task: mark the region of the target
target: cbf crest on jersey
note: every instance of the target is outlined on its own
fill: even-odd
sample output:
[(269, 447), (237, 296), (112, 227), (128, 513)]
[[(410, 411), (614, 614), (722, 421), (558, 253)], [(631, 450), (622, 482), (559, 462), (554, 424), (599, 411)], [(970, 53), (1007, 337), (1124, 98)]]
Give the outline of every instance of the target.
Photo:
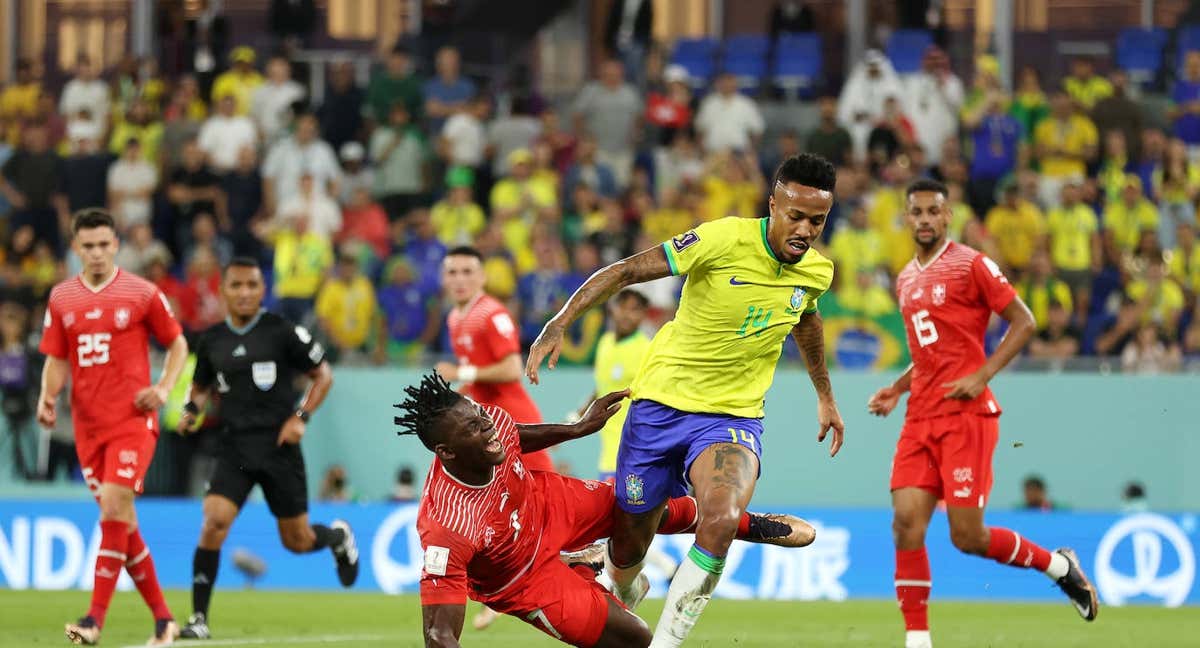
[(114, 321), (116, 328), (121, 329), (127, 328), (130, 322), (130, 312), (128, 308), (121, 307), (121, 308), (116, 309), (114, 316)]
[(644, 492), (644, 484), (642, 479), (638, 475), (630, 474), (625, 477), (626, 495), (627, 503), (631, 505), (640, 505), (644, 504), (643, 498)]
[(255, 385), (262, 391), (268, 391), (274, 386), (277, 376), (276, 362), (271, 361), (265, 362), (256, 362), (252, 364), (252, 378)]
[(801, 310), (806, 292), (806, 289), (802, 287), (795, 287), (791, 297), (788, 310), (789, 314), (795, 314)]

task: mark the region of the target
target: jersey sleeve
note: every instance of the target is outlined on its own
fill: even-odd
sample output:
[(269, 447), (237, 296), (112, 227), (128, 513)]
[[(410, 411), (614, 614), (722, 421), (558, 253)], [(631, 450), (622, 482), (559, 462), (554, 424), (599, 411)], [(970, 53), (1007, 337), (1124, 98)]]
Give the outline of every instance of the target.
[(676, 236), (662, 244), (672, 275), (678, 276), (705, 270), (723, 253), (727, 250), (730, 242), (737, 234), (730, 227), (736, 219), (732, 218), (725, 218), (703, 224), (693, 229)]
[(501, 308), (490, 314), (483, 325), (483, 337), (487, 348), (491, 349), (497, 361), (509, 355), (520, 351), (519, 333), (511, 316), (506, 310)]
[(1000, 313), (1016, 298), (1017, 293), (996, 263), (985, 255), (979, 254), (972, 263), (971, 272), (972, 280), (981, 297), (993, 312)]
[(295, 325), (293, 330), (286, 333), (285, 340), (288, 361), (293, 368), (303, 372), (308, 372), (320, 365), (325, 360), (325, 351), (320, 342), (316, 341), (308, 330), (300, 325)]
[(202, 333), (197, 339), (194, 351), (196, 358), (196, 365), (193, 373), (192, 384), (205, 390), (212, 385), (215, 378), (215, 369), (209, 356), (208, 349), (209, 344), (207, 333)]
[(432, 523), (419, 524), (419, 533), (424, 554), (423, 564), (420, 581), (420, 596), (422, 605), (465, 605), (467, 598), (467, 567), (475, 551), (467, 540), (459, 535)]
[(60, 359), (66, 359), (68, 354), (67, 336), (60, 312), (56, 308), (55, 301), (52, 297), (47, 304), (43, 324), (43, 335), (38, 349), (42, 354)]
[(161, 345), (166, 346), (172, 342), (182, 333), (182, 329), (178, 322), (175, 318), (165, 294), (161, 290), (155, 289), (155, 295), (151, 298), (146, 315), (146, 323), (151, 332)]

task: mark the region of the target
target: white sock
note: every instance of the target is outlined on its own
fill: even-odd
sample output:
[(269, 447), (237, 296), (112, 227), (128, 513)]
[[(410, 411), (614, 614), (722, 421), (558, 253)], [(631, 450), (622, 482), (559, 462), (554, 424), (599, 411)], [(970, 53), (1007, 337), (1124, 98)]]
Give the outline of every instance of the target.
[(906, 632), (905, 648), (932, 648), (932, 643), (930, 631), (917, 631), (911, 630)]
[(605, 555), (605, 565), (606, 573), (613, 584), (612, 591), (623, 601), (630, 601), (633, 597), (633, 586), (637, 577), (641, 572), (645, 563), (644, 559), (631, 566), (622, 568), (615, 565), (611, 557), (611, 540), (606, 544)]
[(1052, 580), (1056, 581), (1064, 576), (1068, 573), (1070, 566), (1068, 559), (1058, 551), (1051, 552), (1051, 559), (1049, 565), (1044, 573)]
[[(658, 622), (650, 648), (675, 648), (682, 646), (708, 602), (720, 579), (720, 570), (724, 564), (724, 559), (714, 559), (693, 546), (688, 555), (678, 568), (669, 588), (662, 615)], [(701, 567), (700, 562), (708, 563), (709, 568)]]

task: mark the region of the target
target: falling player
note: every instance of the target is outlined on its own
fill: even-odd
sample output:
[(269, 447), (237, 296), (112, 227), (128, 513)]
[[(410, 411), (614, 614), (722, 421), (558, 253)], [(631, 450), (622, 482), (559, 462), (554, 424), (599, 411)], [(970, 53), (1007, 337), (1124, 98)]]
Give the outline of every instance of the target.
[[(884, 417), (895, 408), (902, 393), (910, 391), (906, 416), (894, 458), (891, 481), (896, 549), (895, 587), (906, 628), (906, 648), (931, 648), (926, 604), (931, 590), (931, 573), (925, 546), (926, 529), (938, 500), (945, 499), (952, 543), (960, 550), (1020, 568), (1032, 568), (1047, 574), (1067, 595), (1085, 620), (1094, 620), (1098, 606), (1097, 595), (1071, 549), (1046, 550), (1009, 529), (984, 526), (984, 510), (993, 480), (991, 459), (998, 440), (1000, 408), (987, 383), (1019, 353), (1036, 329), (1033, 316), (993, 261), (972, 248), (948, 240), (946, 232), (952, 217), (944, 184), (922, 179), (908, 187), (906, 213), (919, 251), (898, 276), (896, 286), (913, 362), (895, 383), (876, 392), (868, 403), (869, 412)], [(990, 358), (984, 351), (985, 330), (992, 312), (1009, 321), (1009, 331)]]
[(656, 334), (631, 388), (633, 399), (622, 435), (617, 464), (617, 505), (613, 534), (608, 546), (608, 570), (620, 598), (633, 606), (644, 589), (637, 585), (643, 560), (667, 499), (694, 488), (701, 513), (695, 543), (672, 580), (652, 646), (679, 646), (686, 639), (718, 583), (740, 517), (753, 493), (760, 466), (763, 403), (786, 337), (791, 333), (801, 350), (817, 394), (818, 441), (833, 429), (831, 456), (842, 447), (843, 426), (826, 369), (822, 325), (816, 301), (832, 282), (833, 264), (810, 247), (819, 238), (832, 204), (836, 173), (832, 164), (818, 156), (804, 154), (785, 159), (775, 174), (767, 217), (753, 219), (730, 217), (708, 222), (667, 242), (602, 269), (581, 286), (545, 328), (531, 349), (525, 373), (536, 384), (540, 362), (548, 357), (550, 369), (555, 366), (566, 328), (580, 315), (628, 285), (674, 275), (687, 275), (677, 315)]
[[(540, 423), (542, 419), (539, 410), (521, 383), (522, 368), (519, 333), (511, 316), (503, 304), (484, 292), (485, 279), (482, 254), (470, 246), (451, 249), (443, 260), (442, 280), (444, 289), (454, 304), (447, 320), (450, 342), (458, 363), (439, 362), (436, 367), (439, 374), (448, 381), (459, 381), (468, 395), (478, 403), (502, 407), (516, 420), (523, 423)], [(541, 450), (524, 457), (525, 467), (535, 470), (553, 471), (553, 464), (548, 452)], [(472, 619), (475, 629), (487, 628), (499, 615), (485, 607)]]
[[(334, 381), (322, 347), (306, 329), (261, 308), (266, 286), (256, 260), (237, 257), (224, 269), (221, 288), (229, 317), (201, 333), (196, 344), (197, 359), (190, 396), (179, 422), (180, 433), (192, 432), (197, 416), (212, 396), (218, 398), (224, 436), (203, 503), (203, 522), (193, 560), (192, 614), (181, 633), (182, 638), (209, 639), (211, 635), (208, 623), (209, 606), (218, 571), (221, 548), (250, 491), (258, 484), (277, 525), (281, 541), (290, 552), (307, 553), (329, 549), (333, 555), (339, 580), (344, 587), (352, 586), (358, 574), (358, 552), (354, 536), (347, 522), (335, 519), (329, 526), (309, 523), (306, 470), (300, 444), (310, 417), (324, 400)], [(311, 384), (302, 396), (296, 388), (296, 377), (306, 376)]]
[[(403, 412), (394, 421), (403, 428), (399, 434), (415, 434), (435, 456), (426, 479), (417, 525), (425, 555), (420, 585), (425, 646), (444, 648), (458, 647), (468, 595), (500, 612), (512, 615), (571, 645), (625, 648), (646, 646), (651, 638), (648, 628), (594, 580), (602, 557), (581, 557), (583, 564), (571, 565), (560, 559), (560, 551), (580, 550), (612, 532), (614, 491), (608, 484), (565, 477), (552, 472), (528, 470), (522, 462), (526, 453), (594, 433), (613, 415), (628, 392), (614, 392), (597, 399), (576, 424), (516, 424), (502, 408), (481, 405), (456, 392), (437, 374), (425, 376), (417, 387), (406, 387), (407, 400), (395, 406)], [(801, 519), (785, 515), (741, 514), (739, 538), (794, 548), (813, 542), (813, 528)], [(698, 513), (695, 500), (684, 496), (667, 502), (654, 526), (659, 533), (684, 533), (694, 529)]]
[[(153, 457), (158, 435), (157, 410), (164, 404), (188, 356), (187, 344), (163, 294), (153, 284), (114, 266), (118, 245), (113, 218), (103, 209), (89, 209), (78, 212), (73, 218), (73, 247), (84, 265), (81, 274), (56, 285), (49, 296), (40, 351), (46, 355), (37, 415), (40, 424), (50, 429), (57, 422), (56, 400), (71, 373), (71, 405), (77, 451), (86, 483), (99, 504), (101, 539), (96, 561), (91, 602), (87, 615), (65, 626), (66, 636), (75, 644), (96, 645), (122, 566), (127, 570), (154, 617), (155, 627), (150, 645), (168, 645), (180, 632), (164, 599), (149, 551), (138, 529), (134, 500), (143, 489), (143, 479)], [(150, 385), (149, 344), (150, 334), (168, 350), (159, 381)]]

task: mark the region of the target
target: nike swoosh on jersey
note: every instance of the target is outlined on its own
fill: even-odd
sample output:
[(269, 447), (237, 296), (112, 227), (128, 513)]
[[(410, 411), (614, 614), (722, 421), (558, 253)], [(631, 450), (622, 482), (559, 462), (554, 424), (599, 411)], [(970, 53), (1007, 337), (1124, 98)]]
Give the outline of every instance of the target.
[(729, 281), (730, 285), (735, 286), (752, 285), (748, 282), (738, 281), (735, 276), (732, 276)]

